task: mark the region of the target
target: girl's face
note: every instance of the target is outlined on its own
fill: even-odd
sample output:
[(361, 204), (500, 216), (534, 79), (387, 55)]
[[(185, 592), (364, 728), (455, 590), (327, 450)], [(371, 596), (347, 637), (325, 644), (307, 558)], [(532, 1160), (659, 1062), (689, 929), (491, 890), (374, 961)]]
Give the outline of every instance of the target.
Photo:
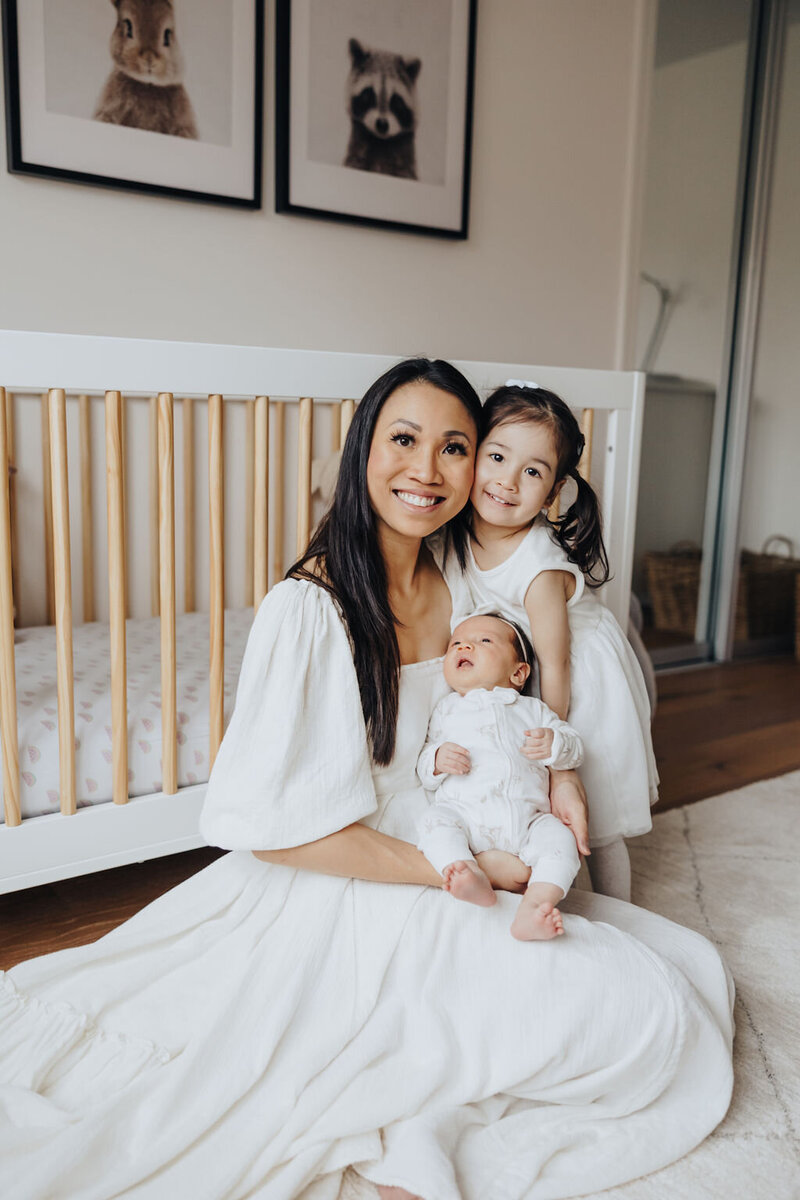
[(433, 533), (461, 510), (468, 500), (473, 477), (477, 431), (474, 421), (459, 398), (427, 382), (415, 381), (398, 387), (385, 402), (377, 418), (367, 465), (367, 484), (371, 506), (382, 530), (418, 539)]
[(509, 421), (499, 423), (488, 434), (479, 447), (476, 460), (475, 477), (470, 499), (477, 514), (489, 525), (517, 529), (529, 524), (543, 508), (549, 507), (560, 489), (560, 482), (556, 480), (557, 452), (551, 427), (544, 423)]

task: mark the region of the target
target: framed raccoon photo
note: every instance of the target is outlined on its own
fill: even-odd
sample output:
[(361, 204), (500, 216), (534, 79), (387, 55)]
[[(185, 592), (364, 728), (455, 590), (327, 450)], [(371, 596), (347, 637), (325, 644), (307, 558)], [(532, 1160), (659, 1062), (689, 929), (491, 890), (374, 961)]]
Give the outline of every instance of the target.
[(261, 208), (264, 0), (2, 0), (8, 165), (10, 172), (251, 208)]
[(467, 238), (476, 14), (477, 0), (302, 0), (276, 0), (276, 210), (453, 238)]

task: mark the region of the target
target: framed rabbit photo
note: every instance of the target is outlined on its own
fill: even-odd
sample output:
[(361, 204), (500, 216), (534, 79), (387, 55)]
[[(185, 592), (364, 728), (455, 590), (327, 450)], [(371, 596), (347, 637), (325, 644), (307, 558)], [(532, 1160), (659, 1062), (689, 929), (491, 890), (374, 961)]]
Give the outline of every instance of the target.
[(8, 168), (12, 172), (251, 208), (261, 208), (264, 0), (3, 0), (3, 11)]
[(476, 14), (477, 0), (313, 0), (276, 0), (276, 210), (454, 238), (467, 238)]

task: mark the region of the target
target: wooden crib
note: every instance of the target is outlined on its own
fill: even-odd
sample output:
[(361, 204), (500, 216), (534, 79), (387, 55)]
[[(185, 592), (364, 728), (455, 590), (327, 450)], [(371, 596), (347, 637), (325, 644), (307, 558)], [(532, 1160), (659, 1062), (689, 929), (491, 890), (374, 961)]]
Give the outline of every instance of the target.
[[(349, 426), (357, 397), (395, 361), (393, 357), (49, 334), (0, 331), (0, 466), (10, 481), (0, 500), (0, 724), (5, 824), (0, 829), (0, 893), (201, 846), (197, 825), (206, 782), (179, 786), (176, 663), (180, 614), (207, 611), (207, 759), (209, 770), (223, 735), (226, 611), (252, 610), (305, 546), (321, 505), (312, 496), (312, 462), (335, 454)], [(583, 468), (602, 498), (612, 576), (603, 597), (624, 627), (628, 611), (642, 418), (643, 377), (639, 374), (460, 360), (457, 364), (483, 395), (510, 378), (532, 379), (561, 394), (580, 415), (587, 440)], [(58, 811), (29, 817), (21, 810), (15, 622), (19, 637), (34, 626), (53, 625), (58, 743)], [(101, 619), (110, 688), (111, 795), (80, 807), (76, 785), (75, 614), (78, 592), (83, 625)], [(128, 620), (156, 616), (160, 646), (160, 787), (148, 794), (129, 796), (128, 672), (135, 666), (126, 650)], [(207, 423), (207, 466), (202, 471), (195, 451), (196, 425)], [(94, 502), (102, 460), (107, 490), (104, 507)], [(23, 586), (28, 564), (45, 568), (36, 586)], [(38, 506), (41, 537), (35, 536), (26, 504)], [(19, 431), (27, 422), (28, 462), (19, 451)], [(93, 436), (93, 414), (104, 413), (104, 437)], [(80, 541), (81, 572), (73, 571), (71, 546)], [(182, 554), (176, 558), (176, 514), (183, 529)], [(200, 517), (200, 493), (208, 493), (208, 518)], [(181, 428), (182, 455), (176, 456), (176, 414)], [(106, 522), (106, 539), (97, 536), (98, 516)], [(29, 450), (34, 428), (38, 474)], [(108, 575), (108, 590), (99, 596), (98, 580)], [(126, 430), (139, 430), (138, 445)]]

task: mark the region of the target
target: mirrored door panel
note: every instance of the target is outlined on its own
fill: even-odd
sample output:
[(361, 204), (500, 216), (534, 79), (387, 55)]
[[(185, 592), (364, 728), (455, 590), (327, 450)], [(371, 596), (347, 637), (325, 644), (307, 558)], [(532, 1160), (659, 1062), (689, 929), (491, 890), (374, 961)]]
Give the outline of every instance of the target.
[(722, 406), (729, 299), (731, 290), (752, 5), (744, 0), (660, 0), (646, 170), (637, 337), (637, 366), (647, 372), (647, 380), (633, 585), (643, 611), (645, 641), (656, 662), (688, 660), (708, 655), (708, 615), (701, 594), (701, 580), (710, 570), (719, 482), (712, 467), (712, 448)]

